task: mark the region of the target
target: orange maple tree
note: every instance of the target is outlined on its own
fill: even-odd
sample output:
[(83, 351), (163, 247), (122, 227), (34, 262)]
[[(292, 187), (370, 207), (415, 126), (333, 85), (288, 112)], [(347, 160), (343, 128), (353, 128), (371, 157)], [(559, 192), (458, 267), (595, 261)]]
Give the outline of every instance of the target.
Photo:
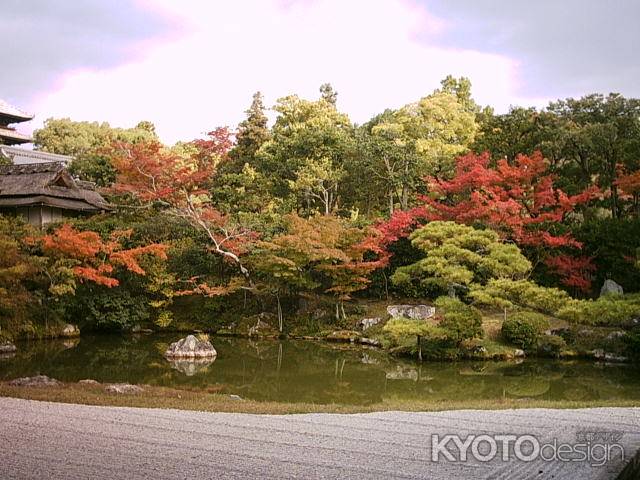
[(103, 240), (98, 233), (91, 231), (79, 231), (68, 224), (64, 224), (53, 232), (31, 242), (41, 244), (45, 255), (71, 260), (72, 264), (71, 268), (75, 276), (82, 281), (89, 281), (108, 287), (114, 287), (119, 285), (119, 280), (113, 276), (117, 267), (121, 267), (128, 271), (141, 275), (147, 274), (139, 263), (141, 257), (145, 255), (152, 255), (163, 259), (167, 258), (165, 245), (159, 244), (151, 244), (130, 249), (122, 248), (121, 239), (128, 238), (132, 235), (132, 230), (117, 231), (113, 232), (108, 240)]

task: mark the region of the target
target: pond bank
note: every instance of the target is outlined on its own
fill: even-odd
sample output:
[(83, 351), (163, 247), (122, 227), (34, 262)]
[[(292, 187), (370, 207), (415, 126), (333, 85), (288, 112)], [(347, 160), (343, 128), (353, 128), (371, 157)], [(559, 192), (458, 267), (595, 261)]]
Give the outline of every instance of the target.
[[(8, 466), (9, 478), (42, 477), (64, 479), (89, 475), (93, 478), (233, 478), (252, 479), (281, 478), (401, 478), (405, 479), (542, 478), (595, 480), (616, 478), (640, 446), (640, 410), (628, 408), (602, 408), (590, 410), (564, 410), (446, 411), (438, 413), (412, 413), (390, 412), (361, 415), (316, 415), (264, 416), (186, 412), (177, 410), (90, 407), (0, 398), (0, 464)], [(463, 438), (469, 434), (496, 434), (533, 435), (543, 445), (554, 441), (575, 445), (581, 432), (619, 431), (624, 460), (618, 450), (602, 465), (594, 466), (587, 462), (548, 462), (538, 459), (528, 462), (517, 461), (511, 454), (507, 463), (498, 455), (489, 463), (470, 459), (464, 462), (432, 461), (433, 435), (459, 434)]]

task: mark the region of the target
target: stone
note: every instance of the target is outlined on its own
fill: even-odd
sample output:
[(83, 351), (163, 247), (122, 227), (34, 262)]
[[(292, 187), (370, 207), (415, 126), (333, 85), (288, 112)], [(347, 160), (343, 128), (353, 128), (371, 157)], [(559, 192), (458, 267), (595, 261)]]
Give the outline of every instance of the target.
[(481, 355), (485, 355), (488, 354), (488, 350), (484, 346), (480, 345), (473, 348), (473, 353)]
[(378, 340), (371, 338), (363, 337), (359, 339), (359, 343), (363, 345), (365, 345), (377, 347), (381, 346), (381, 344)]
[(109, 384), (104, 390), (110, 393), (123, 394), (134, 394), (141, 393), (145, 390), (143, 388), (137, 385), (133, 385), (125, 383), (118, 384)]
[(248, 329), (248, 336), (253, 336), (272, 335), (277, 333), (277, 330), (263, 320), (259, 319), (255, 325)]
[(612, 353), (606, 352), (601, 349), (597, 349), (590, 352), (595, 359), (602, 360), (609, 362), (627, 362), (627, 357), (617, 355)]
[(141, 325), (137, 324), (131, 328), (130, 332), (134, 334), (149, 334), (153, 333), (153, 330), (147, 328), (143, 328)]
[(7, 341), (8, 342), (0, 343), (0, 354), (8, 354), (16, 352), (17, 350), (16, 346), (12, 343)]
[(207, 340), (201, 340), (192, 335), (189, 336), (171, 344), (164, 354), (165, 357), (170, 359), (179, 358), (207, 358), (216, 357), (217, 353), (212, 344)]
[(424, 305), (389, 305), (387, 308), (387, 313), (394, 318), (405, 318), (419, 320), (425, 320), (434, 316), (436, 312), (435, 307)]
[(610, 294), (617, 294), (622, 295), (624, 292), (623, 287), (618, 284), (614, 281), (610, 279), (606, 279), (601, 289), (600, 294), (601, 297)]
[(520, 349), (515, 349), (513, 353), (513, 356), (516, 358), (522, 358), (526, 356), (524, 350)]
[(98, 385), (101, 383), (93, 379), (84, 379), (78, 381), (78, 384), (89, 385)]
[(363, 331), (368, 329), (380, 323), (383, 320), (379, 317), (376, 317), (372, 318), (365, 318), (361, 319), (358, 323), (358, 325)]
[(209, 365), (210, 365), (215, 361), (216, 357), (211, 357), (207, 358), (182, 358), (169, 360), (171, 367), (187, 376), (193, 376), (198, 373), (206, 371)]
[(241, 399), (243, 398), (238, 395), (234, 394), (230, 394), (229, 397), (230, 399), (235, 400), (243, 400)]
[(62, 382), (44, 375), (36, 375), (38, 376), (18, 378), (7, 383), (12, 386), (27, 387), (52, 387), (61, 386)]
[(619, 338), (625, 337), (626, 333), (618, 330), (619, 331), (614, 331), (608, 334), (608, 336), (606, 337), (608, 341), (614, 340), (621, 339)]
[(343, 342), (349, 342), (354, 343), (360, 338), (360, 334), (358, 332), (349, 330), (338, 330), (332, 332), (325, 337), (326, 341)]
[(80, 336), (80, 330), (76, 325), (70, 324), (66, 324), (63, 328), (61, 332), (61, 336), (66, 337), (75, 337)]

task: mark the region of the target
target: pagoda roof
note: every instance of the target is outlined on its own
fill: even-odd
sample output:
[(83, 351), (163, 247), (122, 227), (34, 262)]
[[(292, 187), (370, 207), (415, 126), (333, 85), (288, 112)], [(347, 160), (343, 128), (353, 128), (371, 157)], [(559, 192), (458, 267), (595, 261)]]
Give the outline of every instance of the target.
[(0, 99), (0, 116), (5, 117), (12, 121), (7, 123), (18, 123), (30, 120), (34, 118), (34, 115), (25, 112), (11, 105), (2, 99)]
[(4, 157), (11, 161), (14, 165), (35, 164), (39, 163), (58, 162), (67, 165), (73, 160), (73, 157), (46, 152), (42, 151), (30, 150), (23, 148), (0, 145), (0, 156)]
[(20, 133), (13, 129), (4, 127), (0, 123), (0, 145), (3, 143), (9, 145), (28, 143), (33, 141), (31, 137), (27, 135)]

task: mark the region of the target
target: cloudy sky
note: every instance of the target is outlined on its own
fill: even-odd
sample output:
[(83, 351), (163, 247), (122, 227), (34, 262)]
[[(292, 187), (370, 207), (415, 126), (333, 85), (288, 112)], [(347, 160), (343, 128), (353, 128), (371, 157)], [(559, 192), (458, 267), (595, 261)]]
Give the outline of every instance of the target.
[(70, 117), (76, 120), (105, 120), (116, 126), (133, 126), (140, 120), (152, 120), (164, 141), (190, 140), (219, 125), (236, 126), (255, 91), (262, 91), (269, 106), (285, 94), (296, 93), (307, 98), (317, 98), (319, 85), (329, 81), (339, 93), (338, 106), (359, 124), (387, 107), (399, 107), (431, 92), (447, 74), (470, 77), (477, 102), (492, 105), (499, 111), (506, 111), (511, 104), (543, 106), (551, 99), (595, 92), (620, 92), (628, 96), (640, 96), (640, 31), (636, 24), (640, 16), (640, 0), (627, 0), (103, 0), (2, 0), (0, 23), (1, 98), (38, 116), (23, 132), (37, 127), (47, 117)]

